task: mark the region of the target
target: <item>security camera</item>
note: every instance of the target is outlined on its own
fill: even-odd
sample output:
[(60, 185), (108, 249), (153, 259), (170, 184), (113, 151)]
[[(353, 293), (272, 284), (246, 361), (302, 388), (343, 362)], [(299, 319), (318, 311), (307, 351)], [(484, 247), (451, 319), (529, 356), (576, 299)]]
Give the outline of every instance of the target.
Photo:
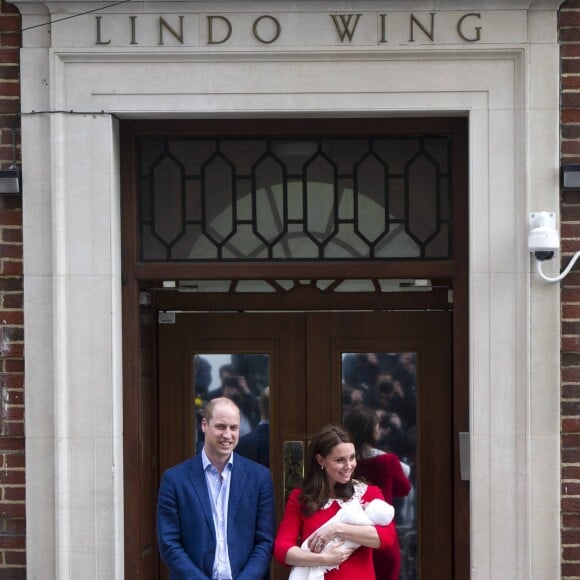
[(554, 212), (540, 211), (542, 212), (533, 212), (529, 214), (529, 225), (528, 248), (530, 252), (533, 252), (536, 259), (542, 261), (553, 259), (555, 252), (560, 248), (560, 240), (558, 232), (556, 228), (556, 216)]

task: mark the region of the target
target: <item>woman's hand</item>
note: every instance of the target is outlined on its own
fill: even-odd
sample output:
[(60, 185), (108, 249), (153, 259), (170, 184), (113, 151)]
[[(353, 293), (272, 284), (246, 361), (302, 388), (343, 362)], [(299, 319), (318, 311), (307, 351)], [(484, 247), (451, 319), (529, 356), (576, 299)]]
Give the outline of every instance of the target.
[(286, 555), (285, 562), (290, 566), (304, 566), (308, 567), (317, 566), (321, 566), (330, 569), (338, 566), (348, 559), (353, 552), (355, 548), (345, 548), (344, 545), (345, 540), (337, 538), (332, 538), (329, 543), (326, 543), (322, 551), (316, 552), (303, 550), (298, 546), (292, 546), (288, 551)]
[(344, 548), (343, 546), (344, 540), (332, 540), (330, 543), (321, 555), (324, 560), (324, 567), (331, 568), (340, 565), (350, 557), (354, 550), (354, 548)]
[(336, 539), (337, 536), (333, 525), (331, 525), (326, 527), (323, 531), (317, 531), (312, 534), (308, 541), (308, 547), (311, 552), (316, 553), (321, 553), (332, 541)]

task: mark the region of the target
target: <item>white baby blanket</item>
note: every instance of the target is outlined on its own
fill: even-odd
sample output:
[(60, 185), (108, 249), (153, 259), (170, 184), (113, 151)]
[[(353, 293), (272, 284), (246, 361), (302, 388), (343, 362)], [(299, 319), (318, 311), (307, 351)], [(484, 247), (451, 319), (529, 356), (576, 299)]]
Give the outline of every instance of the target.
[[(388, 525), (392, 520), (394, 516), (394, 508), (385, 501), (376, 499), (368, 503), (364, 509), (356, 499), (342, 505), (341, 509), (328, 521), (319, 528), (321, 530), (336, 522), (358, 525)], [(326, 572), (339, 566), (328, 568), (321, 566), (308, 567), (302, 566), (297, 566), (292, 568), (289, 578), (289, 580), (322, 580)], [(340, 548), (344, 549), (357, 548), (359, 545), (349, 541), (345, 541)], [(301, 544), (301, 549), (309, 552), (308, 543), (309, 537)], [(325, 548), (325, 550), (333, 543), (331, 542)]]

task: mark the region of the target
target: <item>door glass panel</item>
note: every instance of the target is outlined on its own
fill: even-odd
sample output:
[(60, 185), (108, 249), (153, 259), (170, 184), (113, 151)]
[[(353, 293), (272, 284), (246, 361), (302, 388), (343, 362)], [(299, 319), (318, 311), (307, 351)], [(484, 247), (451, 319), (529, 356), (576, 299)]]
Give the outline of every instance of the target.
[(195, 411), (194, 447), (198, 453), (203, 448), (204, 436), (201, 427), (201, 420), (205, 406), (209, 400), (222, 396), (229, 398), (235, 402), (240, 409), (241, 418), (240, 427), (240, 440), (236, 449), (237, 452), (269, 467), (269, 372), (270, 358), (268, 354), (254, 353), (199, 353), (194, 355), (194, 366), (195, 370), (193, 400)]
[[(418, 556), (417, 533), (417, 447), (416, 418), (417, 386), (416, 377), (417, 355), (413, 352), (351, 353), (342, 353), (342, 414), (345, 425), (362, 444), (358, 446), (363, 458), (358, 466), (367, 481), (381, 487), (388, 502), (392, 500), (395, 511), (395, 520), (400, 547), (401, 563), (400, 580), (416, 580), (418, 576), (417, 568)], [(397, 456), (401, 470), (396, 467), (390, 477), (382, 477), (372, 465), (372, 458), (383, 453), (391, 453)], [(376, 416), (377, 431), (369, 435), (369, 430), (360, 427), (369, 423), (360, 417), (367, 416), (360, 413), (361, 409), (372, 410)], [(409, 482), (397, 488), (397, 478), (406, 477)]]

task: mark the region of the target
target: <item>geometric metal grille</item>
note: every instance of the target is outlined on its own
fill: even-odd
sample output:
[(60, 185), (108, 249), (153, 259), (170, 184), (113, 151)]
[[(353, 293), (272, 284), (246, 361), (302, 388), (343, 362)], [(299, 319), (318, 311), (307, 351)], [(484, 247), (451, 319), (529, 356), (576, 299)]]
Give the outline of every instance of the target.
[(451, 182), (451, 136), (437, 134), (428, 136), (390, 137), (366, 137), (354, 136), (307, 138), (256, 137), (244, 138), (142, 138), (139, 144), (139, 205), (140, 256), (142, 261), (202, 261), (438, 260), (451, 258), (452, 239), (450, 202)]

